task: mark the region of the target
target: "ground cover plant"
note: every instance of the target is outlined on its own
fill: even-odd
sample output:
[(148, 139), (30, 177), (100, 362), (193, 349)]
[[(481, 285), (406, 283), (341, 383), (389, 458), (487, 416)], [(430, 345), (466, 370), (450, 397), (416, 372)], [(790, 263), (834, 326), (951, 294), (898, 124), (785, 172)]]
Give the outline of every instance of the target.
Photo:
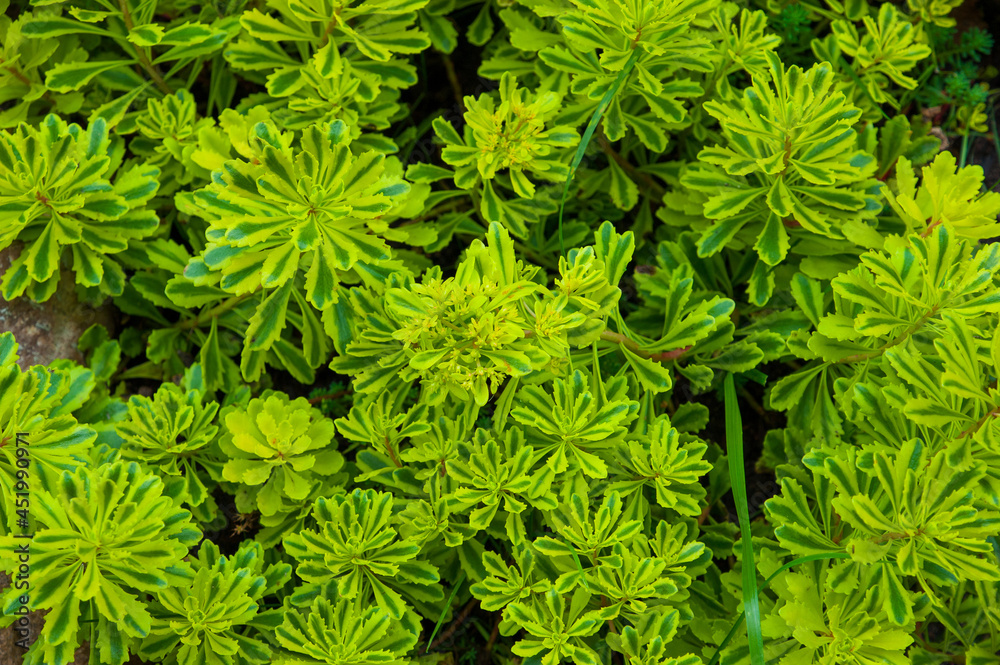
[(0, 314), (21, 302), (43, 313), (64, 295), (111, 315), (75, 339), (76, 356), (28, 366), (23, 330), (0, 331), (0, 625), (14, 640), (6, 658), (31, 665), (158, 663), (169, 665), (737, 665), (1000, 664), (1000, 199), (993, 40), (984, 3), (930, 0), (212, 0), (0, 0)]

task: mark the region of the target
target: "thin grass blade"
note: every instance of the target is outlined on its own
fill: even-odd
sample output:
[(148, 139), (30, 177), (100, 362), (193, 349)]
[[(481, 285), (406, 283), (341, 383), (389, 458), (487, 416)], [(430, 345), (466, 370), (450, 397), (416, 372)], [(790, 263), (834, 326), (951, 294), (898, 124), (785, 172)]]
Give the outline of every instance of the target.
[[(843, 559), (851, 557), (846, 553), (823, 553), (800, 557), (792, 561), (785, 564), (766, 579), (757, 592), (763, 591), (779, 575), (795, 566), (812, 561), (827, 559)], [(743, 623), (745, 615), (741, 613), (737, 620), (718, 647), (708, 665), (717, 665), (721, 655), (722, 651), (730, 642), (734, 638), (736, 633)]]
[(742, 551), (742, 584), (744, 608), (752, 665), (765, 665), (758, 595), (756, 569), (751, 533), (744, 472), (743, 437), (742, 422), (738, 404), (733, 374), (727, 374), (724, 384), (726, 440), (732, 489), (740, 527)]
[(558, 229), (561, 255), (565, 255), (565, 249), (563, 235), (563, 212), (570, 184), (578, 167), (581, 162), (587, 147), (604, 113), (633, 68), (641, 52), (640, 48), (635, 48), (630, 57), (612, 85), (601, 99), (589, 122), (574, 156), (569, 173), (567, 177), (561, 197), (558, 215)]
[(458, 591), (465, 579), (465, 572), (463, 571), (453, 587), (446, 604), (439, 617), (432, 633), (427, 641), (427, 645), (424, 649), (425, 654), (428, 646), (432, 644), (436, 636), (442, 625), (448, 610), (451, 606), (453, 600)]

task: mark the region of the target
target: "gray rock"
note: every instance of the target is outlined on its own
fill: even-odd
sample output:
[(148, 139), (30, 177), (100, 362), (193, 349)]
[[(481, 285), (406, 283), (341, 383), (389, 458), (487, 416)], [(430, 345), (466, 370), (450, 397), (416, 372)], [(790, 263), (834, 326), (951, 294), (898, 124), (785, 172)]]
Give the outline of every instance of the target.
[[(0, 665), (21, 665), (25, 651), (17, 642), (21, 637), (15, 630), (15, 626), (11, 626), (0, 631)], [(33, 611), (27, 615), (29, 632), (28, 639), (29, 643), (33, 643), (37, 638), (43, 626), (45, 612)], [(89, 658), (89, 645), (85, 643), (77, 649), (75, 654), (74, 665), (87, 665)], [(0, 591), (6, 590), (10, 586), (11, 580), (10, 576), (0, 571)]]
[[(0, 297), (0, 332), (12, 331), (19, 346), (19, 364), (23, 369), (38, 364), (45, 365), (56, 359), (67, 358), (82, 363), (83, 359), (76, 347), (80, 335), (96, 322), (104, 325), (113, 335), (114, 319), (112, 307), (108, 304), (96, 309), (79, 302), (76, 295), (75, 276), (72, 271), (63, 269), (57, 290), (50, 299), (43, 303), (36, 303), (24, 296), (9, 302)], [(0, 276), (20, 254), (22, 243), (16, 242), (10, 247), (0, 251)]]

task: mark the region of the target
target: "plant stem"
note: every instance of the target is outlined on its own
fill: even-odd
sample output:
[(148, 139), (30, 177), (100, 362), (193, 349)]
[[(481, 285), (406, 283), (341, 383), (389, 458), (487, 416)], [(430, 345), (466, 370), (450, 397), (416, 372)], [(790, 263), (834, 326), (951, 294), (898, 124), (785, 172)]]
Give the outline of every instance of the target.
[[(149, 58), (144, 49), (136, 44), (133, 44), (133, 48), (142, 67), (152, 78), (157, 86), (163, 93), (168, 95), (173, 94), (173, 90), (168, 85), (159, 71), (152, 63)], [(130, 33), (134, 27), (133, 20), (126, 0), (119, 0), (119, 6), (123, 14), (123, 18), (126, 28)]]
[(25, 85), (29, 87), (33, 84), (28, 77), (13, 66), (5, 66), (4, 69), (10, 73)]
[(313, 405), (323, 401), (328, 400), (336, 399), (342, 397), (350, 392), (349, 390), (345, 389), (333, 393), (322, 395), (308, 399), (308, 402)]
[(444, 64), (448, 80), (451, 87), (458, 107), (464, 115), (466, 109), (464, 103), (464, 97), (454, 64), (452, 60), (448, 54), (442, 53), (442, 60)]
[(930, 318), (934, 316), (940, 307), (940, 303), (936, 304), (925, 314), (917, 321), (895, 338), (881, 347), (871, 352), (851, 355), (836, 361), (837, 363), (858, 362), (871, 359), (882, 355), (886, 350), (902, 343), (920, 329)]
[(643, 350), (639, 347), (638, 343), (622, 334), (606, 330), (601, 333), (601, 339), (607, 341), (627, 347), (632, 351), (641, 357), (649, 359), (658, 362), (673, 360), (677, 359), (692, 348), (691, 346), (684, 347), (663, 352), (651, 353)]
[(991, 418), (996, 417), (1000, 417), (1000, 406), (997, 406), (986, 413), (982, 418), (958, 435), (957, 439), (961, 440), (975, 433)]
[[(666, 351), (652, 353), (641, 349), (638, 343), (622, 334), (606, 330), (601, 333), (600, 339), (629, 348), (632, 352), (641, 357), (657, 362), (661, 362), (675, 360), (681, 357), (693, 347), (691, 346), (682, 347)], [(530, 330), (523, 330), (523, 334), (525, 338), (530, 337), (534, 335), (534, 331)]]
[(614, 149), (605, 134), (602, 127), (598, 126), (597, 133), (598, 144), (602, 151), (624, 170), (627, 175), (637, 184), (646, 188), (650, 194), (654, 195), (657, 199), (661, 199), (667, 190), (663, 187), (647, 174), (640, 172)]
[[(618, 632), (614, 624), (614, 620), (609, 618), (606, 622), (609, 632), (617, 634)], [(607, 607), (607, 597), (604, 595), (602, 595), (600, 601), (600, 606), (602, 609)]]
[(712, 502), (709, 500), (697, 519), (698, 526), (702, 526), (709, 516), (712, 506)]
[(384, 447), (390, 459), (394, 466), (398, 468), (402, 468), (402, 466), (390, 443), (388, 436), (384, 436)]
[(484, 228), (488, 228), (490, 223), (485, 217), (482, 212), (482, 207), (481, 203), (482, 199), (478, 189), (474, 188), (468, 191), (473, 201), (473, 209), (476, 216), (478, 217)]
[(739, 386), (738, 389), (743, 398), (760, 417), (765, 418), (766, 414), (763, 408), (746, 389), (744, 386)]
[(177, 322), (174, 327), (184, 330), (196, 328), (225, 313), (231, 310), (248, 298), (251, 294), (244, 294), (233, 296), (207, 311), (204, 311), (197, 316), (193, 318)]
[[(6, 66), (3, 68), (7, 71), (22, 83), (30, 89), (32, 86), (31, 80), (22, 72), (14, 66)], [(42, 98), (51, 103), (54, 104), (56, 100), (53, 100), (49, 91), (43, 93)]]
[(881, 544), (891, 541), (917, 537), (923, 534), (923, 530), (921, 529), (912, 534), (899, 532), (887, 532), (878, 537), (871, 540), (872, 543)]
[(398, 228), (405, 228), (416, 223), (436, 218), (445, 213), (455, 211), (467, 206), (468, 202), (463, 200), (463, 196), (457, 196), (453, 200), (444, 202), (436, 206), (426, 213), (414, 218), (407, 222), (399, 225)]
[(477, 659), (477, 665), (487, 665), (490, 663), (493, 650), (496, 641), (499, 635), (499, 628), (502, 618), (502, 613), (498, 612), (494, 624), (487, 642)]

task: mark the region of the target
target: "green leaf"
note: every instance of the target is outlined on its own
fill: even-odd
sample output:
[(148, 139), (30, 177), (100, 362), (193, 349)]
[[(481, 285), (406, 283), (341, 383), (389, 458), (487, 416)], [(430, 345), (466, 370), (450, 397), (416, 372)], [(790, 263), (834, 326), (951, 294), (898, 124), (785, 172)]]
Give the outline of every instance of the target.
[(490, 38), (493, 34), (494, 30), (494, 26), (489, 5), (484, 4), (480, 9), (475, 18), (467, 30), (466, 36), (469, 42), (476, 46), (483, 46)]
[(448, 54), (452, 53), (457, 45), (457, 30), (451, 21), (444, 16), (434, 15), (428, 12), (422, 12), (418, 14), (420, 25), (430, 38), (431, 44), (434, 48), (443, 53)]
[(774, 182), (766, 197), (767, 203), (772, 212), (772, 217), (785, 218), (791, 216), (793, 211), (793, 195), (791, 191), (784, 182), (784, 178), (778, 176)]
[(754, 247), (761, 259), (769, 266), (775, 266), (784, 261), (790, 245), (788, 235), (783, 223), (777, 214), (771, 212), (765, 226)]
[[(180, 43), (164, 52), (153, 61), (154, 64), (185, 60), (208, 55), (219, 51), (230, 38), (225, 32), (215, 32), (209, 37), (201, 41)], [(164, 40), (168, 39), (165, 35)]]
[(774, 273), (770, 266), (764, 261), (760, 260), (756, 264), (751, 274), (748, 284), (748, 296), (751, 302), (756, 305), (762, 307), (767, 304), (773, 294), (775, 279)]
[(744, 214), (721, 221), (716, 222), (702, 233), (698, 241), (698, 257), (705, 257), (711, 256), (721, 251), (734, 237), (757, 214)]
[(885, 597), (885, 607), (890, 620), (898, 626), (904, 626), (910, 623), (914, 618), (912, 602), (908, 598), (909, 594), (900, 580), (890, 566), (882, 565), (882, 591)]
[(726, 346), (723, 351), (706, 363), (710, 367), (734, 373), (746, 372), (758, 366), (764, 358), (764, 354), (756, 345), (743, 341)]
[(214, 34), (212, 28), (206, 25), (195, 23), (185, 23), (175, 26), (166, 31), (160, 40), (160, 44), (171, 45), (191, 45), (203, 42), (209, 38)]
[(486, 221), (492, 224), (504, 221), (505, 216), (503, 202), (496, 193), (491, 183), (487, 180), (483, 185), (482, 199), (480, 211)]
[(489, 255), (499, 272), (499, 283), (505, 285), (513, 284), (515, 280), (516, 260), (513, 242), (505, 228), (496, 222), (491, 222), (487, 232), (487, 249)]
[(109, 129), (117, 126), (123, 119), (129, 108), (139, 95), (146, 91), (148, 85), (144, 85), (136, 87), (129, 91), (94, 109), (89, 117), (88, 122), (93, 123), (100, 119), (104, 121)]
[(523, 353), (509, 350), (495, 351), (483, 350), (482, 354), (494, 362), (507, 374), (511, 376), (522, 376), (532, 371), (532, 365), (527, 355)]
[(633, 233), (618, 234), (610, 222), (604, 221), (595, 234), (595, 251), (597, 258), (605, 264), (605, 273), (609, 284), (616, 285), (620, 282), (632, 258), (635, 247), (635, 242)]
[(610, 195), (615, 205), (622, 210), (629, 210), (637, 204), (639, 193), (638, 186), (626, 174), (622, 167), (612, 160), (609, 164), (610, 174)]
[(427, 350), (419, 352), (409, 359), (409, 366), (417, 370), (428, 370), (439, 362), (449, 353), (448, 349), (443, 349), (439, 350)]
[(808, 390), (825, 377), (823, 364), (809, 368), (803, 369), (781, 379), (774, 384), (769, 395), (770, 407), (777, 410), (788, 410), (801, 401)]
[(96, 76), (120, 68), (128, 67), (135, 64), (135, 60), (109, 60), (107, 61), (96, 61), (61, 63), (57, 64), (48, 71), (46, 79), (46, 84), (48, 88), (56, 92), (65, 92), (78, 90), (91, 81)]
[(250, 319), (246, 334), (245, 349), (253, 351), (259, 351), (268, 349), (280, 335), (285, 326), (285, 320), (289, 298), (293, 285), (292, 280), (271, 292)]
[(314, 39), (313, 35), (290, 26), (285, 22), (263, 13), (254, 8), (243, 13), (240, 18), (240, 22), (244, 29), (253, 37), (266, 41), (299, 41), (308, 42)]
[(25, 37), (42, 38), (48, 38), (73, 34), (91, 34), (109, 37), (113, 34), (106, 30), (91, 24), (58, 17), (48, 17), (44, 18), (32, 18), (24, 23), (20, 30)]
[(433, 183), (445, 179), (454, 177), (454, 172), (446, 168), (432, 164), (420, 163), (416, 163), (408, 166), (406, 172), (407, 179), (413, 182), (420, 183)]
[(657, 393), (668, 391), (673, 385), (670, 370), (659, 363), (638, 355), (622, 344), (621, 349), (628, 363), (635, 373), (644, 389)]
[(764, 193), (764, 188), (751, 188), (749, 189), (730, 189), (711, 197), (705, 205), (703, 214), (710, 219), (726, 219), (735, 216)]
[(205, 379), (209, 386), (218, 387), (225, 385), (225, 376), (222, 361), (223, 356), (219, 345), (218, 328), (218, 319), (213, 317), (209, 334), (199, 352), (199, 361), (204, 371)]
[(283, 367), (299, 382), (306, 385), (312, 384), (315, 380), (315, 374), (314, 369), (300, 347), (282, 338), (278, 338), (270, 348), (274, 353)]
[(791, 293), (796, 303), (813, 325), (817, 326), (824, 313), (824, 306), (820, 283), (800, 273), (796, 273), (793, 277), (791, 283)]
[(921, 397), (909, 401), (904, 409), (905, 415), (918, 424), (936, 427), (942, 427), (953, 423), (966, 424), (971, 424), (973, 420), (961, 412), (947, 407), (935, 399)]

